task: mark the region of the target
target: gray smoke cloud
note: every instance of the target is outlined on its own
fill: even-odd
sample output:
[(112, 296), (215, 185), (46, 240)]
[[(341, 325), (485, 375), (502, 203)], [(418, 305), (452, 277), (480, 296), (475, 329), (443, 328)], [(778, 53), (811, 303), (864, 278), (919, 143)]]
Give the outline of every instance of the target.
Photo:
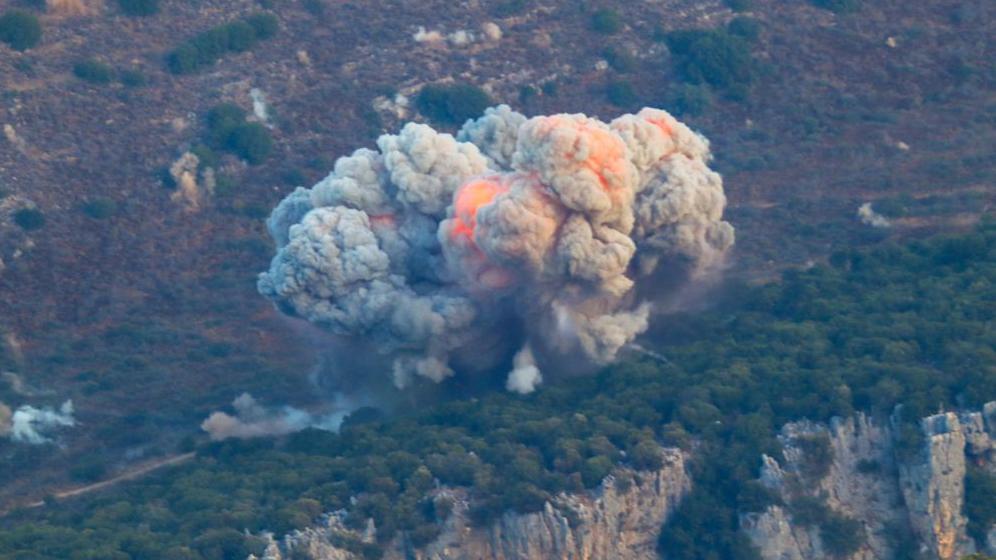
[(858, 207), (857, 214), (862, 223), (878, 228), (887, 228), (891, 227), (891, 222), (884, 216), (876, 212), (873, 208), (871, 202), (866, 202)]
[(0, 404), (0, 436), (6, 435), (16, 442), (38, 445), (53, 442), (50, 434), (60, 428), (76, 426), (76, 422), (73, 416), (74, 408), (71, 400), (66, 400), (58, 410), (48, 407), (38, 408), (28, 405), (21, 405), (10, 417), (6, 423), (3, 418), (10, 413), (10, 409), (4, 405)]
[(219, 411), (213, 413), (201, 423), (201, 429), (209, 434), (211, 441), (218, 441), (234, 437), (242, 439), (267, 436), (276, 436), (289, 434), (309, 428), (315, 428), (330, 431), (338, 431), (343, 419), (354, 409), (342, 402), (337, 402), (334, 411), (324, 415), (314, 415), (296, 408), (287, 406), (276, 408), (269, 408), (259, 404), (253, 396), (244, 392), (233, 401), (234, 415)]
[(607, 364), (648, 325), (651, 304), (640, 300), (638, 287), (661, 277), (715, 270), (734, 241), (733, 227), (722, 219), (726, 203), (721, 176), (709, 168), (709, 142), (664, 111), (647, 108), (606, 123), (578, 113), (527, 118), (503, 105), (464, 125), (455, 137), (422, 124), (408, 123), (399, 134), (379, 137), (376, 150), (362, 149), (338, 161), (332, 173), (310, 189), (297, 188), (274, 209), (266, 224), (278, 248), (269, 270), (259, 275), (258, 290), (285, 312), (322, 326), (337, 335), (364, 338), (393, 360), (393, 380), (401, 388), (421, 377), (438, 382), (452, 375), (486, 371), (511, 363), (508, 390), (530, 393), (542, 379), (530, 346), (544, 352), (581, 353), (595, 364)]

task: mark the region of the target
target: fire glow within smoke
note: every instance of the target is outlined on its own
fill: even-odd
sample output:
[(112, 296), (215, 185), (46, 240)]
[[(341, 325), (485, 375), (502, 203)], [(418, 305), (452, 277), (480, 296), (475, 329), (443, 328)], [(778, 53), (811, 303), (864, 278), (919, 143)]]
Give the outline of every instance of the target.
[(336, 335), (364, 338), (392, 360), (395, 385), (405, 387), (419, 377), (439, 381), (457, 373), (469, 375), (506, 367), (508, 390), (530, 393), (541, 380), (539, 364), (579, 351), (592, 363), (608, 363), (648, 325), (649, 304), (640, 300), (641, 287), (659, 277), (714, 268), (733, 243), (733, 229), (722, 217), (726, 202), (721, 177), (707, 166), (711, 157), (707, 140), (662, 110), (648, 109), (606, 123), (583, 115), (523, 116), (502, 105), (465, 124), (456, 137), (411, 122), (396, 135), (384, 135), (377, 141), (378, 151), (362, 149), (337, 161), (333, 173), (310, 189), (298, 188), (276, 207), (266, 224), (278, 248), (269, 270), (260, 275), (258, 289), (286, 312), (324, 327)]

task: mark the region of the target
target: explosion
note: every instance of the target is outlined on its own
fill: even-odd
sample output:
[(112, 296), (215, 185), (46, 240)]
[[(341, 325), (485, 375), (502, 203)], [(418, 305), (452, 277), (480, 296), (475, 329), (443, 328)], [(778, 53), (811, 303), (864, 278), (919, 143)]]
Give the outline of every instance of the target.
[(647, 328), (650, 306), (643, 294), (660, 281), (715, 269), (734, 240), (733, 227), (722, 219), (726, 202), (720, 175), (709, 168), (709, 142), (664, 111), (647, 108), (606, 123), (581, 114), (526, 117), (502, 105), (465, 124), (456, 137), (410, 122), (396, 135), (384, 135), (377, 141), (378, 151), (362, 149), (338, 160), (332, 173), (310, 189), (297, 188), (275, 208), (266, 224), (278, 248), (269, 270), (260, 275), (257, 288), (283, 311), (322, 326), (339, 336), (364, 337), (392, 359), (394, 382), (400, 389), (421, 376), (438, 382), (450, 376), (508, 368), (507, 389), (528, 394), (541, 380), (539, 363), (578, 351), (596, 365), (611, 362), (621, 349)]

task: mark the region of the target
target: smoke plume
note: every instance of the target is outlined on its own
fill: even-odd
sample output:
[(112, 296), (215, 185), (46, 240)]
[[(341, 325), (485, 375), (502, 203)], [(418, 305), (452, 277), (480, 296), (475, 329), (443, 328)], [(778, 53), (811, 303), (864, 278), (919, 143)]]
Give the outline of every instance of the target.
[(709, 168), (709, 142), (664, 111), (648, 108), (606, 123), (578, 113), (527, 118), (502, 105), (465, 124), (455, 137), (412, 122), (395, 135), (381, 136), (376, 150), (362, 149), (338, 160), (332, 173), (310, 189), (297, 188), (276, 207), (266, 224), (278, 248), (269, 270), (259, 275), (258, 290), (286, 313), (311, 321), (338, 335), (364, 338), (393, 360), (394, 383), (401, 388), (422, 377), (438, 382), (450, 376), (510, 368), (507, 389), (528, 394), (542, 379), (532, 351), (539, 357), (580, 353), (596, 365), (611, 362), (619, 351), (647, 328), (650, 304), (641, 300), (675, 278), (714, 269), (734, 242), (733, 228), (722, 219), (726, 202), (721, 176)]
[[(21, 405), (10, 417), (6, 432), (13, 441), (38, 445), (53, 442), (49, 434), (59, 428), (75, 426), (74, 411), (72, 401), (68, 400), (57, 410), (47, 406), (41, 409), (28, 405)], [(4, 408), (8, 414), (10, 409), (0, 404), (0, 436), (5, 435), (4, 424)]]
[(311, 428), (333, 431), (338, 430), (344, 418), (353, 409), (340, 403), (335, 411), (323, 416), (316, 416), (301, 410), (287, 406), (274, 409), (265, 407), (259, 404), (251, 394), (243, 393), (233, 401), (232, 405), (235, 411), (235, 416), (222, 412), (213, 412), (201, 425), (202, 430), (209, 434), (211, 440), (218, 441), (230, 438), (247, 438), (284, 435)]
[(876, 212), (873, 208), (871, 202), (865, 202), (858, 209), (857, 214), (862, 223), (878, 228), (887, 228), (891, 227), (891, 222), (884, 216)]

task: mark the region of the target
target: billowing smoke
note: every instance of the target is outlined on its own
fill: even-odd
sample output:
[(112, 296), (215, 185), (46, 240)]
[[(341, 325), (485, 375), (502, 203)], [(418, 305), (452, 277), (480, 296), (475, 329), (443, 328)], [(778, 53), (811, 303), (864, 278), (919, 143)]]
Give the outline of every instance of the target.
[(201, 424), (201, 428), (209, 434), (211, 440), (218, 441), (230, 438), (247, 438), (284, 435), (310, 428), (314, 428), (337, 432), (343, 420), (355, 407), (348, 406), (344, 403), (338, 403), (333, 412), (319, 416), (291, 407), (270, 408), (260, 405), (252, 395), (243, 393), (233, 401), (232, 405), (235, 411), (235, 416), (222, 412), (214, 412)]
[[(0, 403), (0, 436), (8, 435), (13, 441), (38, 445), (52, 442), (51, 433), (60, 428), (75, 426), (74, 411), (72, 401), (68, 400), (57, 410), (50, 407), (38, 408), (28, 405), (22, 405), (11, 415), (5, 424), (4, 415), (10, 413), (10, 409)], [(3, 429), (6, 424), (7, 430)]]
[(890, 221), (884, 216), (876, 212), (873, 208), (871, 202), (865, 202), (858, 209), (857, 214), (862, 223), (878, 228), (886, 228), (891, 227)]
[(726, 203), (721, 176), (709, 168), (709, 142), (664, 111), (648, 108), (606, 123), (577, 113), (527, 118), (502, 105), (465, 124), (456, 137), (410, 122), (396, 135), (381, 136), (376, 150), (362, 149), (338, 160), (332, 173), (310, 189), (298, 188), (278, 205), (266, 223), (278, 249), (269, 270), (259, 275), (258, 290), (285, 312), (322, 326), (339, 336), (362, 337), (393, 359), (394, 384), (402, 388), (420, 376), (438, 382), (452, 375), (511, 368), (507, 389), (528, 394), (538, 383), (544, 358), (581, 353), (592, 363), (605, 364), (647, 327), (651, 304), (642, 300), (692, 273), (715, 268), (734, 241), (733, 227), (722, 219)]

